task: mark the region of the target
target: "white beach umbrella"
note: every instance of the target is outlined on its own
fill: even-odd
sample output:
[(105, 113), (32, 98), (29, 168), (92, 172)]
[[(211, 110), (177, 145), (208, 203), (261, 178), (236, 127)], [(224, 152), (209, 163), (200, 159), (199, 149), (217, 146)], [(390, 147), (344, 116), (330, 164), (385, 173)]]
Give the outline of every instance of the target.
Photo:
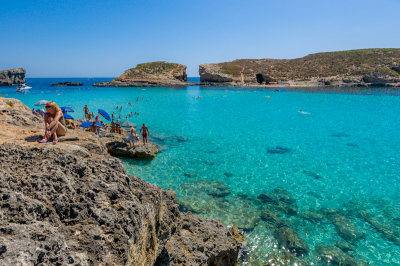
[(38, 106), (44, 105), (49, 101), (46, 100), (41, 100), (37, 102), (33, 105)]

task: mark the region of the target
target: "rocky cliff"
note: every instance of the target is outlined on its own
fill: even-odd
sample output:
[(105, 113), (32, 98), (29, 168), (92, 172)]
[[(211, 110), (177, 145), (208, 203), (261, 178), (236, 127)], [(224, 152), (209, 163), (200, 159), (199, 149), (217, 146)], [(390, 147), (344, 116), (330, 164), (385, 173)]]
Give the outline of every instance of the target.
[(149, 87), (182, 86), (186, 86), (190, 83), (187, 82), (186, 66), (180, 64), (165, 62), (151, 62), (149, 63), (139, 64), (134, 68), (127, 70), (121, 75), (112, 81), (108, 82), (102, 82), (94, 84), (93, 86), (127, 87)]
[(297, 86), (354, 86), (377, 85), (396, 85), (400, 84), (400, 49), (362, 49), (354, 50), (311, 54), (301, 58), (291, 59), (241, 59), (229, 62), (214, 64), (204, 64), (199, 66), (200, 81), (204, 83), (256, 84), (284, 83), (288, 85)]
[(71, 130), (57, 145), (36, 143), (42, 133), (42, 120), (32, 115), (29, 109), (16, 99), (0, 98), (0, 265), (194, 265), (234, 265), (238, 255), (240, 244), (222, 224), (212, 219), (203, 220), (188, 213), (181, 213), (174, 201), (174, 191), (165, 191), (138, 178), (127, 174), (124, 166), (120, 160), (107, 154), (107, 150), (101, 139), (94, 134)]
[(15, 68), (13, 69), (12, 69), (0, 71), (0, 86), (10, 86), (14, 85), (21, 84), (25, 83), (25, 74), (26, 72), (24, 68)]

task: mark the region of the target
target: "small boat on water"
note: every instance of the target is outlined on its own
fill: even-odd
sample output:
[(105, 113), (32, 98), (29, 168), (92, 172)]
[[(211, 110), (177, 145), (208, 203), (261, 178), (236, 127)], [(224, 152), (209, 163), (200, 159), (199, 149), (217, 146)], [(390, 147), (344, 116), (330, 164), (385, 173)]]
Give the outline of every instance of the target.
[(21, 92), (26, 91), (32, 88), (33, 87), (30, 87), (25, 84), (21, 84), (16, 88), (16, 92)]

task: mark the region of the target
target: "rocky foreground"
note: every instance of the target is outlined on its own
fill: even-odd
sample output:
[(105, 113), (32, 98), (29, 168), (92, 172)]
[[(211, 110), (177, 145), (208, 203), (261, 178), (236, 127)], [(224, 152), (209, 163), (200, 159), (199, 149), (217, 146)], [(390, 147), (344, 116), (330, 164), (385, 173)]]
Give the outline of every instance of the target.
[(13, 68), (15, 69), (11, 69), (0, 71), (0, 86), (9, 86), (21, 84), (25, 83), (25, 76), (26, 72), (24, 68)]
[(251, 85), (270, 84), (296, 86), (381, 86), (396, 86), (400, 85), (400, 49), (362, 49), (354, 50), (311, 54), (301, 58), (291, 59), (240, 59), (229, 62), (213, 64), (203, 64), (199, 66), (200, 79), (202, 83), (219, 84), (223, 83), (231, 85)]
[(122, 75), (109, 82), (101, 82), (93, 84), (93, 86), (102, 87), (183, 87), (189, 85), (187, 81), (186, 66), (180, 64), (165, 62), (153, 62), (149, 63), (139, 64), (135, 67), (125, 71)]
[(106, 146), (96, 135), (80, 132), (74, 132), (75, 136), (63, 138), (57, 145), (36, 143), (42, 132), (42, 120), (32, 115), (28, 107), (13, 99), (0, 98), (0, 264), (5, 265), (132, 265), (235, 265), (241, 243), (232, 236), (239, 233), (234, 230), (230, 233), (220, 222), (210, 219), (201, 219), (189, 213), (181, 213), (174, 201), (174, 191), (165, 191), (138, 178), (127, 174), (124, 166), (120, 160), (108, 155)]

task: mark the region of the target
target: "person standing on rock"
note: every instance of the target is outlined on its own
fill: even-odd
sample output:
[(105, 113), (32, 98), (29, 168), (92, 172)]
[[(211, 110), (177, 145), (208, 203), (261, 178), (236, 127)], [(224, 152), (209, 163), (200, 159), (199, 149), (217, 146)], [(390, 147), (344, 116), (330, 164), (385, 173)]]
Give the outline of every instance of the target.
[(132, 126), (130, 126), (129, 135), (129, 144), (131, 148), (134, 148), (135, 143), (136, 139), (136, 131), (134, 127)]
[(142, 133), (143, 143), (145, 144), (147, 143), (147, 139), (149, 134), (148, 129), (148, 128), (143, 122), (143, 126), (141, 128), (139, 134), (140, 132)]
[(43, 143), (47, 143), (52, 136), (53, 138), (53, 144), (56, 144), (58, 141), (58, 136), (64, 136), (67, 130), (65, 121), (62, 110), (61, 110), (55, 102), (51, 101), (52, 102), (47, 102), (45, 106), (46, 110), (46, 112), (44, 115), (45, 129), (45, 133), (42, 140), (38, 142)]

